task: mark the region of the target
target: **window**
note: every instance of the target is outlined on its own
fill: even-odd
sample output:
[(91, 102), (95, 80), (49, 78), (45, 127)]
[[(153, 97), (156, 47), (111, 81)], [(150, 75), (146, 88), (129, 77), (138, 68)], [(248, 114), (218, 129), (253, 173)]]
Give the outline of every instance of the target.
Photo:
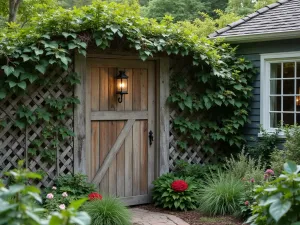
[(283, 53), (281, 54), (266, 54), (261, 56), (261, 89), (261, 122), (264, 128), (271, 131), (284, 125), (289, 125), (300, 124), (300, 53)]

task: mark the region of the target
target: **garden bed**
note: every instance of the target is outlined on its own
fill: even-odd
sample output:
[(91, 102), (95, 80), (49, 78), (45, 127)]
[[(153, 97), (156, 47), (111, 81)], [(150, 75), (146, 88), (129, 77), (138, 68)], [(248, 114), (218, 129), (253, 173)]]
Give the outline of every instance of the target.
[(159, 208), (155, 207), (152, 203), (147, 205), (143, 205), (137, 206), (136, 207), (150, 211), (164, 213), (174, 215), (180, 218), (185, 221), (191, 225), (242, 225), (243, 223), (242, 221), (230, 216), (225, 216), (211, 217), (203, 214), (196, 210), (192, 211), (173, 211)]

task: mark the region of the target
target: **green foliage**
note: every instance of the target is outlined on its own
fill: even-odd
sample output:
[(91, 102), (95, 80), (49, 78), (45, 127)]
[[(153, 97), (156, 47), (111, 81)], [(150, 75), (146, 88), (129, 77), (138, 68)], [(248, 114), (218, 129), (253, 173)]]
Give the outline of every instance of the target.
[(238, 154), (236, 158), (232, 156), (231, 157), (226, 159), (226, 161), (225, 168), (226, 168), (228, 173), (229, 173), (235, 177), (240, 180), (248, 181), (248, 182), (252, 179), (254, 179), (254, 183), (259, 184), (261, 184), (264, 180), (264, 174), (265, 164), (259, 159), (261, 158), (255, 159), (251, 157), (243, 151), (242, 152)]
[(244, 143), (244, 138), (242, 135), (242, 130), (244, 126), (248, 121), (249, 102), (252, 96), (251, 92), (252, 88), (250, 84), (255, 72), (253, 65), (242, 59), (238, 59), (230, 54), (226, 56), (225, 52), (222, 56), (227, 65), (231, 65), (230, 68), (232, 74), (231, 78), (222, 77), (222, 79), (212, 75), (210, 68), (203, 66), (200, 71), (192, 68), (187, 68), (189, 76), (184, 76), (186, 73), (173, 74), (171, 84), (171, 92), (169, 100), (173, 107), (182, 111), (181, 115), (174, 119), (173, 126), (180, 135), (185, 137), (185, 142), (192, 144), (202, 143), (202, 150), (211, 154), (215, 154), (214, 147), (217, 145), (222, 145), (222, 152), (231, 152), (241, 148)]
[(161, 20), (166, 16), (164, 15), (171, 15), (174, 19), (174, 21), (191, 20), (193, 20), (198, 17), (200, 12), (205, 11), (206, 7), (206, 6), (202, 1), (194, 0), (153, 0), (149, 2), (148, 6), (143, 9), (142, 15), (143, 15), (150, 18), (154, 18), (160, 21)]
[(42, 199), (40, 195), (40, 191), (37, 187), (26, 184), (29, 179), (41, 179), (40, 175), (28, 171), (22, 168), (22, 162), (20, 162), (18, 168), (7, 173), (6, 175), (12, 177), (14, 184), (6, 188), (0, 180), (0, 224), (7, 225), (60, 225), (90, 225), (90, 218), (86, 212), (77, 212), (78, 208), (87, 200), (85, 199), (79, 200), (75, 202), (72, 202), (68, 208), (59, 212), (52, 212), (46, 219), (39, 216), (46, 210), (37, 206), (37, 203), (42, 203)]
[(93, 200), (89, 201), (84, 204), (83, 209), (85, 211), (89, 214), (92, 219), (92, 225), (121, 225), (119, 224), (126, 225), (131, 225), (131, 215), (129, 211), (123, 204), (119, 199), (112, 197), (105, 197), (101, 200)]
[[(65, 204), (67, 207), (73, 201), (85, 198), (91, 193), (95, 191), (95, 187), (94, 184), (88, 183), (87, 180), (87, 176), (82, 174), (75, 174), (73, 175), (69, 174), (67, 175), (62, 175), (57, 178), (54, 180), (55, 186), (48, 188), (44, 190), (44, 207), (49, 211), (55, 211), (60, 204)], [(54, 197), (50, 199), (45, 197), (50, 193), (53, 194)], [(63, 192), (67, 194), (64, 196)]]
[(180, 160), (176, 162), (176, 165), (173, 172), (174, 172), (174, 175), (178, 177), (192, 177), (196, 180), (201, 181), (207, 178), (207, 173), (214, 173), (218, 172), (219, 169), (221, 169), (220, 166), (216, 165), (207, 165), (195, 164), (191, 164), (183, 160)]
[(300, 212), (300, 166), (297, 166), (294, 162), (289, 161), (289, 162), (284, 164), (284, 173), (278, 178), (273, 181), (262, 186), (255, 188), (257, 205), (254, 205), (252, 210), (254, 215), (248, 219), (247, 223), (254, 225), (295, 225), (299, 224)]
[(213, 175), (205, 181), (199, 190), (199, 201), (200, 205), (199, 208), (202, 212), (207, 213), (211, 215), (220, 215), (233, 214), (240, 210), (240, 201), (244, 194), (245, 188), (241, 180), (237, 178), (233, 175), (228, 173), (219, 172), (219, 173)]
[(271, 154), (271, 168), (274, 169), (275, 173), (279, 175), (283, 170), (283, 166), (282, 165), (288, 160), (292, 160), (298, 164), (300, 164), (300, 140), (299, 142), (300, 136), (300, 126), (294, 125), (296, 126), (286, 126), (284, 129), (284, 133), (286, 137), (285, 142), (283, 145), (283, 149), (275, 149)]
[(258, 0), (254, 1), (244, 0), (229, 0), (229, 2), (226, 11), (230, 12), (234, 12), (236, 14), (241, 16), (245, 16), (252, 13), (256, 10), (257, 10), (265, 6), (273, 3), (277, 1), (278, 0)]
[(260, 158), (268, 167), (270, 164), (271, 156), (272, 152), (276, 149), (278, 145), (280, 140), (277, 134), (281, 131), (277, 128), (276, 132), (272, 133), (265, 131), (267, 130), (261, 129), (262, 137), (257, 138), (255, 143), (251, 145), (249, 145), (247, 151), (251, 157), (255, 159), (259, 159)]
[[(162, 176), (158, 178), (153, 182), (154, 186), (152, 192), (153, 200), (156, 206), (169, 209), (184, 210), (189, 210), (197, 208), (198, 203), (197, 202), (197, 192), (199, 187), (196, 184), (193, 178), (189, 177), (181, 178), (176, 176), (172, 173), (162, 175)], [(181, 179), (186, 181), (188, 185), (188, 189), (182, 192), (175, 192), (171, 187), (172, 182), (179, 179)]]
[(226, 13), (223, 11), (219, 10), (215, 10), (214, 12), (215, 16), (213, 17), (205, 13), (202, 13), (198, 15), (202, 18), (196, 18), (195, 20), (191, 21), (179, 21), (178, 24), (187, 29), (194, 30), (192, 31), (200, 37), (206, 37), (211, 34), (215, 31), (224, 27), (227, 25), (240, 19), (240, 17), (233, 13)]

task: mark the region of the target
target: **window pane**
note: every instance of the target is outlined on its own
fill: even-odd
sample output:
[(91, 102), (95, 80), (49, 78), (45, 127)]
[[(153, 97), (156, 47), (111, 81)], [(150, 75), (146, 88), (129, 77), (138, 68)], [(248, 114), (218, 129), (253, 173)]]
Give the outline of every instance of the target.
[(283, 80), (283, 94), (294, 94), (294, 84), (295, 80)]
[(296, 80), (296, 93), (294, 94), (299, 94), (300, 96), (300, 79), (298, 80)]
[(286, 125), (294, 125), (294, 114), (292, 113), (283, 113), (283, 123)]
[(297, 125), (300, 125), (300, 114), (296, 114), (296, 121)]
[(297, 75), (295, 76), (300, 77), (300, 62), (297, 62)]
[(283, 97), (283, 111), (294, 111), (295, 107), (295, 97), (293, 96), (289, 97), (291, 96), (287, 97)]
[(270, 94), (281, 94), (281, 80), (271, 80), (270, 83)]
[(270, 77), (273, 78), (281, 78), (281, 63), (272, 63), (271, 66), (271, 72)]
[(300, 96), (296, 96), (295, 99), (296, 97), (296, 111), (299, 111), (300, 113)]
[(270, 127), (273, 128), (277, 128), (278, 126), (279, 124), (280, 126), (281, 117), (281, 113), (270, 113)]
[(284, 63), (283, 66), (283, 78), (291, 78), (295, 77), (295, 63), (293, 62), (289, 62), (291, 63)]
[(281, 111), (281, 97), (272, 97), (274, 96), (270, 97), (270, 111)]

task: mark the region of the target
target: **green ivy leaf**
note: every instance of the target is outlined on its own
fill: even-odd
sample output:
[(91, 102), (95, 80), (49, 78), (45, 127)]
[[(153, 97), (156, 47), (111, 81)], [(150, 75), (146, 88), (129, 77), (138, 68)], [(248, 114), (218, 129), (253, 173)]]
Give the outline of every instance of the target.
[(5, 65), (1, 67), (4, 71), (7, 76), (8, 76), (14, 72), (14, 67), (6, 65)]
[(25, 81), (20, 81), (22, 82), (17, 83), (17, 86), (24, 90), (25, 90), (27, 86)]
[(43, 74), (45, 74), (47, 68), (48, 67), (42, 64), (38, 64), (40, 65), (36, 65), (35, 68), (36, 70)]

